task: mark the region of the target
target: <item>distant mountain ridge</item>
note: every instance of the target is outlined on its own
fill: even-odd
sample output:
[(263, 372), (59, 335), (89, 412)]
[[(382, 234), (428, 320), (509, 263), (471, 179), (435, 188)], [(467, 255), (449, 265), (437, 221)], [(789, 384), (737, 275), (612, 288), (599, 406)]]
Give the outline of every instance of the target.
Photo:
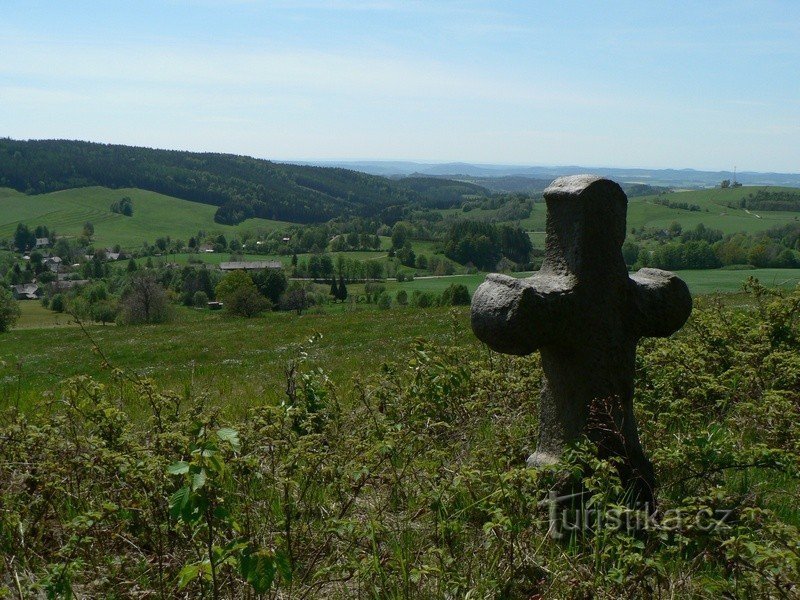
[[(586, 173), (602, 175), (620, 182), (640, 182), (655, 186), (674, 187), (710, 187), (719, 184), (723, 179), (734, 180), (734, 171), (705, 171), (690, 169), (655, 169), (592, 167), (572, 165), (558, 166), (534, 166), (475, 164), (459, 162), (438, 164), (407, 161), (300, 161), (296, 163), (323, 166), (336, 166), (389, 177), (415, 175), (423, 176), (476, 177), (522, 177), (551, 180), (561, 176)], [(745, 185), (767, 185), (793, 187), (800, 187), (800, 173), (764, 173), (743, 171), (736, 173), (735, 180)]]

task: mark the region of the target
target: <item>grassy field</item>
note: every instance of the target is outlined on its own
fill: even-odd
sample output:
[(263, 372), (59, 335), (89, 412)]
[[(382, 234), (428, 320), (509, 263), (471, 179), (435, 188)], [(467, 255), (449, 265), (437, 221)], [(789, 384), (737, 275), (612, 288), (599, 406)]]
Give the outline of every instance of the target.
[[(769, 229), (770, 227), (800, 220), (800, 212), (756, 211), (749, 213), (742, 209), (727, 207), (728, 203), (738, 205), (739, 200), (761, 188), (749, 187), (730, 189), (716, 189), (676, 192), (659, 196), (644, 196), (629, 199), (627, 218), (627, 229), (647, 227), (666, 228), (674, 221), (680, 223), (684, 229), (690, 229), (701, 223), (709, 227), (721, 230), (724, 234), (740, 232), (755, 233)], [(522, 227), (529, 231), (539, 232), (544, 231), (546, 211), (544, 201), (535, 204), (530, 217), (521, 222)], [(671, 208), (655, 203), (656, 199), (674, 202), (685, 202), (690, 205), (694, 204), (700, 207), (701, 211), (693, 211)], [(796, 188), (783, 188), (775, 187), (771, 190), (797, 192)], [(534, 238), (534, 244), (542, 246), (538, 238)]]
[[(439, 340), (454, 338), (457, 345), (478, 348), (478, 342), (471, 333), (467, 308), (454, 309), (436, 308), (424, 310), (397, 308), (378, 314), (374, 308), (356, 305), (336, 314), (269, 313), (254, 319), (229, 318), (224, 313), (178, 308), (175, 323), (140, 327), (90, 326), (86, 330), (111, 363), (152, 377), (165, 387), (181, 392), (189, 384), (215, 402), (222, 398), (233, 411), (258, 402), (272, 402), (283, 397), (284, 371), (289, 360), (297, 356), (299, 348), (317, 332), (323, 337), (309, 349), (309, 360), (325, 368), (337, 382), (343, 384), (370, 376), (382, 362), (395, 360), (410, 348), (416, 338)], [(109, 372), (101, 370), (102, 360), (93, 349), (93, 344), (79, 327), (65, 327), (55, 332), (41, 320), (37, 328), (20, 328), (4, 334), (0, 348), (0, 397), (23, 404), (58, 386), (58, 382), (69, 376), (90, 373), (108, 381)], [(31, 327), (36, 310), (26, 308), (26, 319)]]
[(20, 319), (15, 326), (16, 329), (25, 329), (46, 328), (70, 326), (74, 325), (73, 318), (66, 314), (54, 312), (48, 309), (43, 307), (39, 301), (29, 300), (19, 302), (21, 313)]
[[(247, 231), (255, 232), (272, 230), (288, 224), (282, 222), (259, 219), (251, 219), (235, 226), (219, 225), (213, 219), (216, 207), (187, 201), (140, 189), (126, 188), (114, 190), (100, 187), (90, 187), (29, 196), (6, 188), (0, 188), (0, 237), (11, 237), (18, 223), (23, 222), (30, 226), (45, 225), (62, 235), (76, 236), (80, 234), (85, 222), (90, 221), (95, 227), (94, 240), (98, 246), (119, 244), (124, 248), (139, 248), (144, 241), (153, 242), (156, 238), (168, 236), (186, 241), (200, 230), (232, 236)], [(110, 211), (110, 204), (126, 195), (133, 200), (134, 213), (130, 218)]]
[[(691, 291), (694, 295), (722, 292), (723, 293), (740, 291), (743, 283), (751, 276), (757, 278), (766, 285), (788, 288), (794, 287), (800, 283), (800, 269), (767, 269), (725, 270), (695, 270), (677, 271), (678, 275), (685, 280)], [(398, 283), (392, 279), (386, 283), (387, 291), (392, 292), (402, 289), (406, 289), (409, 293), (415, 289), (437, 293), (441, 293), (445, 288), (453, 283), (461, 283), (466, 285), (471, 294), (484, 280), (486, 275), (482, 273), (470, 275), (429, 278), (418, 278), (411, 282)], [(525, 276), (530, 274), (519, 274)]]
[[(190, 384), (214, 401), (224, 397), (226, 405), (237, 411), (255, 402), (274, 401), (283, 395), (283, 375), (287, 363), (313, 334), (322, 333), (322, 339), (310, 348), (309, 360), (326, 368), (337, 383), (344, 384), (373, 375), (380, 363), (400, 360), (418, 338), (453, 341), (457, 345), (475, 350), (480, 347), (471, 332), (467, 307), (418, 309), (397, 307), (379, 312), (374, 305), (338, 304), (318, 314), (269, 313), (254, 319), (231, 318), (222, 313), (176, 307), (176, 322), (166, 325), (127, 327), (92, 325), (87, 328), (93, 341), (66, 315), (49, 312), (34, 301), (21, 302), (23, 316), (15, 329), (3, 336), (0, 352), (0, 391), (3, 397), (24, 403), (56, 387), (58, 382), (69, 376), (90, 373), (108, 379), (108, 373), (101, 370), (102, 360), (94, 350), (95, 343), (114, 365), (122, 365), (153, 378), (177, 392)], [(680, 273), (695, 294), (739, 291), (743, 282), (750, 274), (771, 285), (795, 286), (800, 282), (800, 270), (763, 269), (752, 271), (685, 271)], [(386, 282), (388, 292), (420, 290), (438, 293), (453, 282), (466, 284), (471, 293), (486, 278), (484, 274)], [(363, 286), (351, 285), (351, 296), (362, 292)]]

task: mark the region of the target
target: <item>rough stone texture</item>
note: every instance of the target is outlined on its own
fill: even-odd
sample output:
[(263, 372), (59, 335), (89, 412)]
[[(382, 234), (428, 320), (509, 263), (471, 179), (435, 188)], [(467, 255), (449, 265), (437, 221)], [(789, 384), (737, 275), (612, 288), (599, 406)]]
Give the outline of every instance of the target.
[(616, 182), (588, 175), (558, 178), (544, 192), (547, 208), (545, 257), (541, 269), (529, 279), (518, 279), (491, 273), (475, 293), (472, 304), (472, 325), (475, 335), (496, 351), (523, 356), (540, 349), (545, 380), (541, 394), (538, 450), (528, 459), (531, 466), (556, 462), (566, 446), (586, 433), (605, 456), (617, 455), (624, 458), (621, 474), (625, 481), (635, 486), (640, 501), (652, 501), (655, 482), (652, 466), (641, 447), (633, 411), (633, 386), (636, 343), (643, 336), (668, 336), (684, 325), (691, 312), (692, 300), (686, 284), (672, 273), (656, 269), (642, 269), (629, 277), (621, 252), (626, 230), (627, 197)]

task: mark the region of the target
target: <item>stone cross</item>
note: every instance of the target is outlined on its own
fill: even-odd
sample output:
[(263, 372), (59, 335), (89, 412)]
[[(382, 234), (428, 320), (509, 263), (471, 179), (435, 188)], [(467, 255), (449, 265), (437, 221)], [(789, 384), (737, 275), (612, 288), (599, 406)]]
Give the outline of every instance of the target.
[(555, 463), (567, 445), (586, 434), (597, 446), (602, 455), (622, 457), (620, 472), (623, 481), (633, 486), (640, 502), (652, 502), (655, 479), (652, 466), (642, 451), (633, 410), (633, 387), (636, 343), (644, 336), (666, 337), (681, 328), (691, 313), (692, 301), (687, 285), (673, 273), (647, 267), (629, 276), (621, 251), (626, 234), (627, 196), (613, 180), (586, 175), (557, 178), (544, 192), (547, 207), (545, 257), (541, 269), (530, 278), (520, 279), (492, 273), (477, 290), (472, 301), (472, 325), (475, 335), (496, 351), (523, 356), (540, 349), (545, 381), (541, 394), (538, 448), (528, 460), (529, 466)]

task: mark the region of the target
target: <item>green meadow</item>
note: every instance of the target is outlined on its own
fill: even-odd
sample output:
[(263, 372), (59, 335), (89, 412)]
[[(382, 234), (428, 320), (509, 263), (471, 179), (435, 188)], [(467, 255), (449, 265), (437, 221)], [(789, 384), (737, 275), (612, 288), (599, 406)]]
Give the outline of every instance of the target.
[[(36, 301), (25, 303), (22, 326), (3, 335), (0, 351), (0, 396), (24, 406), (58, 387), (59, 382), (68, 377), (89, 373), (107, 382), (111, 372), (103, 367), (103, 356), (112, 364), (152, 378), (165, 388), (180, 392), (187, 386), (234, 411), (260, 403), (271, 403), (283, 397), (286, 366), (313, 335), (321, 333), (321, 339), (308, 348), (309, 359), (314, 365), (324, 366), (333, 380), (347, 386), (376, 374), (381, 362), (392, 362), (410, 350), (416, 339), (453, 342), (460, 346), (477, 348), (479, 344), (471, 333), (467, 308), (397, 308), (378, 312), (373, 305), (345, 305), (343, 309), (320, 314), (312, 312), (299, 316), (294, 313), (271, 312), (252, 319), (232, 318), (223, 313), (177, 307), (174, 321), (166, 325), (128, 326), (87, 326), (85, 330), (73, 325), (54, 330), (55, 317), (49, 323)], [(58, 315), (59, 324), (70, 323), (68, 315)]]
[[(250, 219), (236, 226), (222, 225), (214, 222), (215, 206), (187, 201), (135, 188), (110, 189), (101, 187), (87, 187), (67, 190), (39, 195), (28, 195), (6, 188), (0, 188), (0, 237), (11, 237), (18, 223), (22, 222), (30, 226), (45, 225), (56, 230), (58, 235), (79, 236), (86, 221), (91, 222), (95, 227), (94, 240), (98, 246), (112, 246), (116, 244), (129, 249), (140, 247), (144, 241), (152, 242), (160, 236), (186, 240), (200, 231), (236, 236), (246, 231), (254, 232), (268, 231), (285, 226), (287, 223), (262, 219)], [(111, 204), (125, 196), (133, 200), (133, 216), (128, 217), (110, 211)]]
[[(728, 270), (722, 269), (677, 271), (678, 275), (687, 283), (693, 295), (716, 293), (738, 292), (749, 277), (755, 277), (764, 284), (773, 287), (793, 288), (800, 283), (800, 269), (767, 269)], [(471, 295), (485, 278), (487, 274), (479, 274), (416, 278), (414, 281), (401, 283), (391, 280), (386, 283), (387, 291), (392, 292), (404, 289), (410, 293), (415, 290), (440, 293), (448, 286), (454, 283), (460, 283), (466, 285)], [(518, 274), (524, 276), (530, 274)]]
[[(800, 217), (800, 213), (777, 211), (753, 211), (749, 212), (739, 208), (729, 208), (728, 203), (737, 206), (741, 199), (761, 188), (753, 187), (742, 187), (727, 189), (713, 189), (675, 192), (656, 196), (635, 197), (628, 200), (627, 229), (654, 228), (666, 228), (673, 222), (679, 222), (684, 229), (691, 229), (701, 222), (708, 227), (721, 230), (725, 234), (740, 232), (757, 233), (775, 226), (797, 221)], [(529, 218), (520, 222), (527, 231), (542, 232), (545, 226), (546, 207), (544, 202), (537, 202)], [(655, 201), (682, 202), (700, 207), (700, 212), (667, 207)], [(798, 192), (796, 188), (771, 187), (770, 190)], [(534, 244), (543, 247), (543, 236), (533, 238)]]
[[(338, 384), (348, 384), (374, 374), (382, 362), (394, 362), (411, 348), (416, 339), (445, 340), (465, 348), (477, 349), (479, 345), (471, 333), (468, 307), (417, 309), (395, 305), (390, 310), (378, 310), (375, 305), (356, 302), (331, 305), (300, 315), (275, 311), (253, 319), (232, 318), (221, 312), (175, 307), (175, 321), (167, 325), (132, 326), (88, 325), (84, 332), (68, 315), (51, 312), (35, 301), (21, 302), (22, 316), (16, 328), (3, 336), (0, 346), (0, 379), (4, 398), (19, 398), (22, 405), (56, 387), (64, 378), (87, 373), (107, 379), (99, 351), (115, 366), (123, 365), (178, 392), (191, 384), (214, 399), (225, 398), (225, 405), (236, 410), (257, 403), (281, 398), (285, 365), (316, 332), (323, 336), (308, 352), (313, 363), (323, 365)], [(729, 270), (679, 271), (695, 295), (741, 291), (742, 283), (752, 275), (767, 285), (791, 288), (800, 283), (800, 270), (762, 269), (741, 271)], [(393, 296), (400, 290), (439, 293), (452, 283), (463, 283), (472, 294), (485, 277), (485, 273), (459, 276), (422, 278), (401, 283), (391, 280), (384, 285)], [(364, 285), (350, 284), (351, 298), (363, 294)]]

